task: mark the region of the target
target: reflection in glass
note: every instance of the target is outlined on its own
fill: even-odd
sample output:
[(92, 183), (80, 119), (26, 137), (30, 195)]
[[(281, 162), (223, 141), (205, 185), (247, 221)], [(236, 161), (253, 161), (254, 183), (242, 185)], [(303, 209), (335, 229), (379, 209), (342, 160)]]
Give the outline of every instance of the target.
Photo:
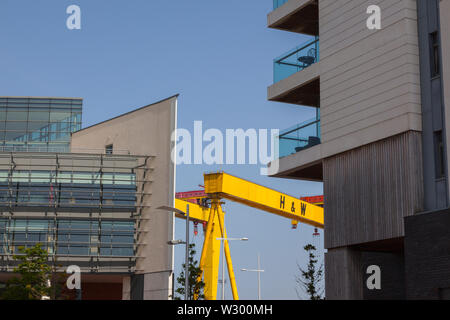
[[(17, 248), (21, 246), (31, 247), (37, 243), (41, 243), (44, 249), (53, 254), (53, 248), (56, 248), (56, 255), (67, 255), (84, 257), (85, 256), (91, 256), (134, 257), (134, 221), (104, 221), (100, 224), (98, 220), (78, 220), (62, 219), (57, 222), (57, 229), (53, 230), (54, 224), (52, 219), (45, 220), (21, 219), (15, 218), (10, 220), (4, 218), (0, 218), (0, 243), (3, 250), (13, 253), (18, 253)], [(108, 226), (109, 230), (98, 229), (102, 225)], [(117, 229), (129, 230), (127, 231), (113, 231)]]
[[(21, 151), (44, 152), (69, 152), (70, 134), (81, 129), (82, 100), (76, 99), (65, 99), (17, 98), (2, 98), (0, 105), (0, 151)], [(37, 146), (36, 143), (42, 143)]]

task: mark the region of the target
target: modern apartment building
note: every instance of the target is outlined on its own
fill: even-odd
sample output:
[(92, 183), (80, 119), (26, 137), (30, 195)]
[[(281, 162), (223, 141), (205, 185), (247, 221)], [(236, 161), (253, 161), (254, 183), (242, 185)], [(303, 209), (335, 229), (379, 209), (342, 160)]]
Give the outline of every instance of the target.
[[(327, 299), (444, 299), (450, 296), (450, 222), (448, 174), (450, 151), (447, 147), (450, 131), (446, 127), (450, 119), (450, 0), (274, 0), (274, 10), (268, 14), (268, 27), (276, 29), (309, 35), (311, 40), (274, 60), (274, 84), (268, 88), (268, 100), (317, 108), (317, 118), (281, 132), (279, 139), (280, 157), (271, 176), (324, 182), (325, 212), (325, 279)], [(367, 28), (368, 7), (376, 4), (381, 10), (381, 30)], [(373, 265), (379, 266), (381, 271), (381, 289), (370, 290), (366, 282), (370, 276), (366, 268)]]
[(172, 292), (173, 262), (173, 248), (166, 243), (173, 238), (173, 215), (156, 211), (158, 205), (173, 205), (174, 195), (175, 167), (170, 159), (171, 135), (176, 126), (176, 96), (81, 130), (82, 99), (56, 98), (0, 97), (0, 286), (12, 277), (12, 272), (17, 263), (13, 258), (20, 246), (29, 247), (40, 242), (49, 255), (49, 262), (59, 272), (64, 272), (68, 265), (78, 265), (82, 271), (82, 299), (167, 299)]

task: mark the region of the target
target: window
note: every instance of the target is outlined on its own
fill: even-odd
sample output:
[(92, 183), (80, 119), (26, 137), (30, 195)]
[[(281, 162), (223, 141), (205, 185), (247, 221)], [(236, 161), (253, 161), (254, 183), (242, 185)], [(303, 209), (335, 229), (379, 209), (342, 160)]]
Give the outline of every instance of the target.
[(111, 143), (109, 146), (108, 144), (105, 148), (105, 153), (108, 154), (113, 154), (113, 146)]
[(435, 135), (435, 157), (436, 175), (436, 179), (439, 179), (445, 177), (445, 170), (444, 151), (443, 138), (442, 131), (438, 131), (434, 133)]
[(69, 255), (80, 256), (85, 256), (89, 255), (89, 248), (86, 246), (77, 246), (71, 245), (69, 249)]
[(430, 41), (431, 61), (431, 76), (434, 77), (440, 75), (440, 53), (439, 36), (438, 32), (434, 32), (430, 34)]

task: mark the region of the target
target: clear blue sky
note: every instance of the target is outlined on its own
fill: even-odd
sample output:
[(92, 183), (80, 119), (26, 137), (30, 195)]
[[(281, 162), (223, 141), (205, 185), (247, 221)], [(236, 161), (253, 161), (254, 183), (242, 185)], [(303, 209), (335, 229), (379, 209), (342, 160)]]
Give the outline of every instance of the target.
[[(84, 127), (165, 98), (180, 92), (178, 127), (192, 130), (194, 120), (202, 120), (205, 128), (231, 129), (238, 128), (274, 128), (283, 129), (314, 117), (314, 111), (308, 108), (266, 101), (267, 88), (272, 82), (272, 60), (306, 40), (302, 35), (268, 29), (266, 25), (267, 15), (272, 9), (272, 0), (198, 0), (194, 1), (178, 0), (136, 0), (130, 1), (120, 0), (0, 0), (0, 37), (2, 44), (0, 55), (0, 95), (19, 96), (56, 96), (84, 98), (83, 123)], [(262, 296), (266, 299), (296, 299), (294, 276), (298, 273), (296, 263), (305, 264), (307, 259), (300, 248), (312, 240), (312, 228), (302, 225), (296, 230), (291, 230), (289, 220), (240, 205), (228, 202), (225, 207), (228, 233), (230, 237), (249, 237), (248, 243), (230, 243), (239, 292), (242, 299), (255, 299), (257, 292), (257, 275), (240, 272), (240, 268), (256, 267), (257, 253), (261, 254), (262, 267), (267, 271), (262, 275)], [(277, 179), (259, 176), (259, 166), (229, 166), (183, 165), (177, 167), (177, 191), (196, 190), (203, 179), (202, 172), (222, 170), (296, 196), (322, 194), (322, 184), (316, 183)], [(82, 12), (82, 30), (72, 32), (66, 28), (66, 8), (72, 4), (80, 5)], [(178, 273), (185, 253), (181, 247), (176, 250), (176, 268)], [(184, 238), (184, 222), (176, 221), (176, 238)], [(196, 241), (200, 250), (202, 240), (199, 234)], [(227, 289), (227, 298), (232, 296)]]

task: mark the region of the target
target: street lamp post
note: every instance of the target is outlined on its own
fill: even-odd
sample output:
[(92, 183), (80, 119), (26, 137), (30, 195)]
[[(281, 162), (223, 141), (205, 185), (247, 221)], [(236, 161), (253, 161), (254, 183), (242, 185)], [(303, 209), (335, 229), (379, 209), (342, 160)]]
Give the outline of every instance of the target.
[(265, 271), (260, 268), (260, 256), (258, 253), (258, 268), (256, 269), (241, 269), (241, 271), (250, 272), (257, 272), (258, 276), (258, 300), (261, 300), (261, 292), (260, 277), (260, 273)]
[(245, 237), (243, 238), (216, 238), (216, 240), (221, 240), (222, 242), (223, 255), (222, 258), (222, 300), (224, 300), (225, 294), (225, 288), (224, 290), (225, 284), (225, 277), (224, 266), (225, 254), (225, 250), (224, 241), (248, 241), (249, 239)]
[(185, 300), (188, 300), (189, 296), (189, 248), (190, 244), (189, 243), (189, 206), (187, 203), (186, 214), (186, 248), (185, 267)]
[(184, 243), (186, 246), (185, 269), (185, 300), (189, 300), (189, 293), (188, 295), (189, 289), (189, 204), (187, 204), (186, 207), (186, 213), (176, 208), (168, 206), (161, 206), (156, 209), (158, 209), (180, 214), (185, 216), (186, 218), (186, 238), (185, 242), (179, 241), (181, 240), (173, 240), (168, 242), (168, 244), (173, 245), (183, 244)]

